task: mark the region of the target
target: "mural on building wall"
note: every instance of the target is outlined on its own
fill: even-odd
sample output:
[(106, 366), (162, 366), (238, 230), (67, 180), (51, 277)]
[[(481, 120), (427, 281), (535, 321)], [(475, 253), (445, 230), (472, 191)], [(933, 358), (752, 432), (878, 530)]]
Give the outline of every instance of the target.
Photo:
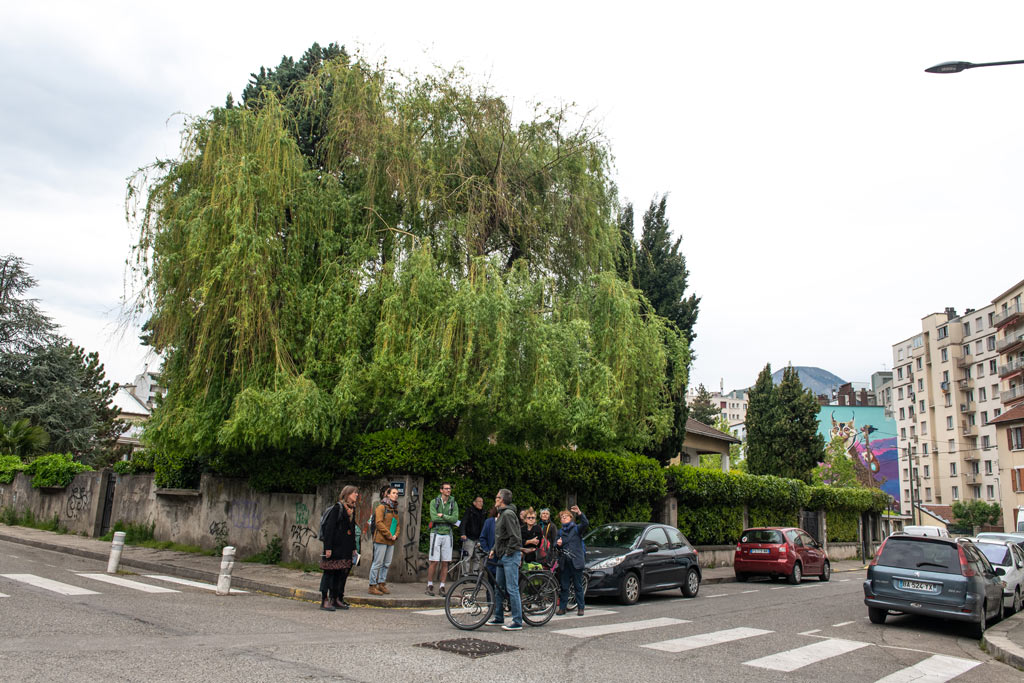
[(821, 406), (818, 417), (819, 427), (818, 432), (827, 444), (836, 435), (843, 439), (848, 453), (853, 460), (859, 481), (863, 484), (879, 488), (900, 502), (898, 451), (895, 420), (885, 416), (884, 408), (879, 406)]

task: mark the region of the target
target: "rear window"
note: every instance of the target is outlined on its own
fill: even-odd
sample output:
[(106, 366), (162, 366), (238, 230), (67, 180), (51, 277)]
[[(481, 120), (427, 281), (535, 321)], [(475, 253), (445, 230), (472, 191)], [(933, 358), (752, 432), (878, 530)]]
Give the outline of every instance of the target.
[(985, 543), (975, 543), (976, 547), (985, 555), (992, 564), (996, 565), (1007, 566), (1011, 564), (1009, 548), (1004, 545)]
[(741, 543), (758, 543), (781, 544), (785, 542), (781, 532), (776, 530), (753, 529), (744, 531), (740, 539)]
[(892, 536), (885, 544), (877, 564), (885, 566), (906, 569), (959, 574), (961, 570), (959, 554), (954, 544), (943, 542), (935, 542), (912, 539), (902, 539)]

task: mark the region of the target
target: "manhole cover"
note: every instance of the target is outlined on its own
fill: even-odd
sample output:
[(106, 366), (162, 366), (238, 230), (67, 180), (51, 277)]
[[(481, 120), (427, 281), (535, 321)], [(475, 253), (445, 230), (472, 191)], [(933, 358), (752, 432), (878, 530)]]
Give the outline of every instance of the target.
[(494, 654), (518, 650), (518, 647), (471, 638), (461, 638), (420, 644), (416, 646), (436, 649), (454, 653), (472, 658), (478, 658)]

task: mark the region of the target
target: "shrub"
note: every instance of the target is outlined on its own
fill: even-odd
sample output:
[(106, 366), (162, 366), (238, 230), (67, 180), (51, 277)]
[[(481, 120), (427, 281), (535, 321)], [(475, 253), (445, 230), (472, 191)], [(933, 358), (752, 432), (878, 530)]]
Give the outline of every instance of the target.
[(25, 467), (25, 472), (32, 477), (32, 488), (49, 487), (67, 487), (78, 473), (92, 470), (90, 466), (74, 461), (72, 454), (66, 453), (64, 454), (50, 454), (38, 457)]
[(25, 470), (25, 466), (20, 457), (16, 455), (0, 455), (0, 483), (4, 484), (8, 484), (12, 483), (17, 472)]
[(282, 555), (282, 540), (279, 536), (275, 535), (270, 540), (264, 549), (261, 552), (243, 560), (247, 562), (253, 562), (265, 564), (277, 564), (281, 561)]
[(130, 460), (126, 461), (122, 460), (113, 464), (113, 470), (119, 474), (136, 474), (154, 472), (154, 457), (151, 451), (145, 450), (138, 450), (133, 453)]

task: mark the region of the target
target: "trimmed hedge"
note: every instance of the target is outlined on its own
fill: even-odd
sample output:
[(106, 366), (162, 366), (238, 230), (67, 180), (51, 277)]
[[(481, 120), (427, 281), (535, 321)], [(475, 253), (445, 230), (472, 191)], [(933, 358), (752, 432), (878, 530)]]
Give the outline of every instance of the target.
[(32, 488), (49, 487), (67, 487), (78, 473), (93, 470), (90, 466), (75, 461), (70, 453), (61, 454), (54, 453), (37, 457), (23, 469), (26, 474), (32, 477)]

